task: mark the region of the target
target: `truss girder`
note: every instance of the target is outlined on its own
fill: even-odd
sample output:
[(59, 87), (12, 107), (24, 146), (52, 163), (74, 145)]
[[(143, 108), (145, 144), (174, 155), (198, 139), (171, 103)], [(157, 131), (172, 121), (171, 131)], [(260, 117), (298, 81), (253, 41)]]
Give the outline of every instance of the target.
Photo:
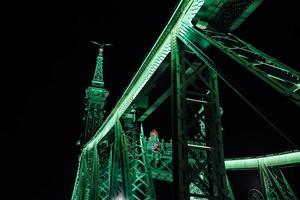
[(296, 200), (298, 199), (281, 171), (278, 167), (267, 167), (265, 163), (260, 161), (259, 165), (259, 169), (260, 175), (262, 181), (265, 194), (267, 198), (267, 200), (282, 200), (280, 199), (289, 200)]
[(100, 191), (100, 172), (99, 157), (98, 153), (97, 146), (94, 146), (93, 148), (88, 151), (83, 151), (81, 155), (79, 165), (79, 169), (75, 183), (74, 190), (72, 196), (72, 200), (95, 200), (99, 199)]
[(123, 198), (128, 198), (130, 195), (130, 189), (129, 191), (130, 184), (128, 168), (128, 159), (126, 153), (125, 155), (126, 150), (126, 146), (124, 144), (123, 131), (122, 126), (120, 121), (118, 120), (114, 127), (114, 141), (113, 143), (112, 162), (110, 174), (111, 181), (110, 179), (110, 198), (116, 198), (119, 196)]
[(189, 42), (188, 46), (194, 46), (201, 49), (201, 44), (200, 46), (199, 41), (204, 41), (208, 42), (213, 45), (225, 54), (237, 62), (269, 85), (280, 93), (288, 98), (293, 102), (299, 106), (300, 106), (300, 73), (259, 50), (232, 34), (228, 33), (223, 33), (211, 30), (205, 29), (198, 29), (187, 24), (182, 23), (180, 30), (180, 38), (184, 41)]
[[(146, 164), (148, 159), (143, 148), (144, 144), (143, 137), (133, 139), (131, 133), (127, 134), (123, 131), (119, 120), (167, 56), (171, 51), (172, 75), (172, 82), (171, 89), (173, 105), (173, 148), (177, 151), (174, 155), (174, 170), (169, 167), (173, 157), (166, 154), (166, 160), (159, 165), (154, 161), (161, 171), (166, 170), (166, 174), (173, 171), (174, 175), (166, 176), (168, 180), (173, 176), (178, 188), (179, 199), (186, 199), (190, 194), (190, 187), (203, 191), (194, 193), (195, 198), (227, 199), (228, 183), (226, 178), (223, 153), (223, 147), (220, 118), (217, 79), (213, 62), (203, 53), (200, 41), (207, 41), (238, 62), (278, 91), (289, 98), (298, 105), (300, 105), (300, 93), (299, 73), (251, 46), (233, 35), (207, 30), (200, 30), (192, 26), (191, 21), (203, 4), (204, 0), (181, 0), (175, 12), (162, 33), (152, 48), (115, 107), (95, 135), (83, 148), (72, 200), (93, 200), (99, 198), (101, 191), (109, 186), (109, 196), (112, 197), (119, 193), (122, 187), (125, 197), (131, 196), (138, 199), (142, 195), (147, 196), (144, 189), (148, 187), (153, 188), (146, 180), (154, 174)], [(207, 155), (206, 159), (198, 159), (189, 148), (185, 132), (187, 132), (184, 116), (186, 96), (190, 91), (185, 91), (185, 75), (181, 68), (184, 59), (180, 58), (180, 50), (177, 45), (178, 38), (202, 60), (208, 68), (209, 74), (209, 80), (204, 79), (198, 70), (192, 78), (198, 76), (210, 91), (207, 113), (212, 114), (207, 117), (208, 135), (204, 144), (212, 147), (211, 152), (206, 149)], [(112, 153), (98, 152), (98, 145), (115, 125)], [(191, 177), (184, 171), (190, 167), (188, 155), (194, 158), (198, 169), (204, 174), (192, 170)], [(109, 182), (102, 187), (101, 169), (110, 169), (110, 173), (102, 176), (108, 177)], [(109, 156), (108, 161), (101, 166), (99, 155)], [(156, 197), (150, 196), (144, 199), (152, 199)], [(199, 178), (200, 174), (208, 178)], [(138, 160), (132, 161), (137, 156)], [(194, 88), (198, 86), (192, 83)], [(209, 178), (209, 184), (205, 183)], [(133, 144), (138, 141), (139, 145)], [(165, 99), (168, 94), (162, 97)]]
[(128, 172), (129, 184), (128, 188), (130, 193), (129, 195), (129, 199), (136, 200), (152, 200), (156, 199), (150, 166), (146, 152), (145, 141), (144, 135), (142, 129), (139, 128), (137, 122), (136, 123), (135, 109), (131, 108), (129, 112), (125, 113), (123, 117), (124, 129), (123, 137), (124, 141), (124, 145), (122, 149), (124, 155), (125, 153), (127, 158), (126, 166)]
[(112, 157), (112, 154), (111, 147), (108, 142), (103, 142), (103, 144), (98, 146), (99, 158), (101, 158), (100, 165), (100, 172), (99, 195), (100, 199), (107, 200), (111, 199), (110, 198), (109, 194), (110, 190), (110, 179), (111, 181), (110, 173)]

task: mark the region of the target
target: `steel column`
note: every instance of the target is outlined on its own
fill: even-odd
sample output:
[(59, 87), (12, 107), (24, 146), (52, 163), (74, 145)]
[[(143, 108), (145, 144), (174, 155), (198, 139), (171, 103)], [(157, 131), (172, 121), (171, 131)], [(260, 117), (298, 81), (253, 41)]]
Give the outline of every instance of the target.
[(183, 61), (181, 57), (181, 47), (178, 43), (176, 34), (174, 31), (171, 38), (171, 92), (172, 112), (171, 110), (172, 118), (172, 124), (173, 156), (173, 173), (174, 195), (174, 199), (183, 200), (189, 199), (189, 195), (188, 166), (188, 156), (187, 141), (187, 137), (184, 133), (184, 129), (185, 109), (184, 101), (185, 93), (183, 86), (182, 88), (183, 76), (184, 73), (183, 68)]

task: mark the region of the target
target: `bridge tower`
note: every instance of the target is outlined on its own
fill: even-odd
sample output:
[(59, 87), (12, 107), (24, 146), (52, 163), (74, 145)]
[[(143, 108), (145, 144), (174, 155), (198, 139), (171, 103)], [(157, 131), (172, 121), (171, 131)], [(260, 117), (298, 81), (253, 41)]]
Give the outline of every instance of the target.
[(85, 115), (83, 119), (84, 119), (85, 129), (81, 139), (81, 143), (84, 144), (92, 137), (99, 128), (102, 123), (104, 116), (104, 111), (105, 113), (104, 107), (106, 103), (106, 99), (109, 93), (109, 91), (108, 90), (104, 88), (103, 71), (103, 55), (104, 45), (97, 45), (99, 46), (98, 50), (98, 54), (96, 64), (96, 66), (91, 84), (86, 90), (85, 105)]
[[(90, 151), (82, 150), (79, 162), (79, 168), (78, 175), (82, 175), (82, 179), (76, 178), (74, 190), (72, 197), (72, 199), (87, 199), (91, 198), (109, 199), (110, 183), (110, 171), (109, 171), (111, 164), (111, 147), (106, 139)], [(83, 146), (92, 138), (103, 122), (105, 109), (104, 108), (109, 91), (104, 88), (103, 69), (103, 52), (104, 48), (108, 44), (99, 44), (95, 42), (91, 42), (98, 46), (98, 52), (95, 69), (91, 85), (86, 89), (85, 104), (84, 123), (85, 127), (84, 132), (81, 136), (80, 144)], [(100, 157), (105, 158), (100, 162)], [(97, 184), (97, 188), (93, 186)]]

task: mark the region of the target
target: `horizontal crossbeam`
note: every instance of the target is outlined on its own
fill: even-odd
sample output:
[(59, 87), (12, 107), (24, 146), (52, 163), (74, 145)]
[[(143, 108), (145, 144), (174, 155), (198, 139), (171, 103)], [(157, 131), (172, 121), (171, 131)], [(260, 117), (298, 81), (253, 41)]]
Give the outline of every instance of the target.
[[(264, 163), (269, 167), (281, 167), (296, 166), (300, 165), (300, 151), (293, 151), (291, 152), (285, 152), (274, 154), (255, 157), (237, 158), (225, 159), (225, 167), (227, 171), (240, 170), (257, 170), (259, 169), (259, 165), (260, 163)], [(172, 170), (168, 168), (163, 168), (161, 167), (157, 168), (151, 164), (152, 172), (152, 177), (155, 179), (171, 182), (173, 181), (172, 172)], [(167, 166), (167, 163), (168, 163), (172, 162), (172, 158), (171, 155), (162, 155), (161, 160), (162, 164), (159, 166)], [(150, 154), (149, 156), (150, 160), (155, 158), (153, 158)]]
[(254, 169), (258, 169), (259, 167), (259, 163), (264, 162), (269, 167), (280, 167), (300, 165), (300, 153), (299, 151), (295, 151), (293, 152), (288, 152), (258, 157), (243, 158), (235, 159), (226, 159), (225, 164), (226, 170), (239, 170)]

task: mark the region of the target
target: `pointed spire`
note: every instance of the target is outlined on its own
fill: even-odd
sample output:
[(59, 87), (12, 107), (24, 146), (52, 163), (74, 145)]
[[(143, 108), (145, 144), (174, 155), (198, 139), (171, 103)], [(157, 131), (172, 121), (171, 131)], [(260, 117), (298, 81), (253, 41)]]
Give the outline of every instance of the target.
[(92, 82), (92, 86), (103, 88), (104, 87), (103, 74), (103, 47), (100, 47), (99, 50), (96, 63), (96, 66)]

